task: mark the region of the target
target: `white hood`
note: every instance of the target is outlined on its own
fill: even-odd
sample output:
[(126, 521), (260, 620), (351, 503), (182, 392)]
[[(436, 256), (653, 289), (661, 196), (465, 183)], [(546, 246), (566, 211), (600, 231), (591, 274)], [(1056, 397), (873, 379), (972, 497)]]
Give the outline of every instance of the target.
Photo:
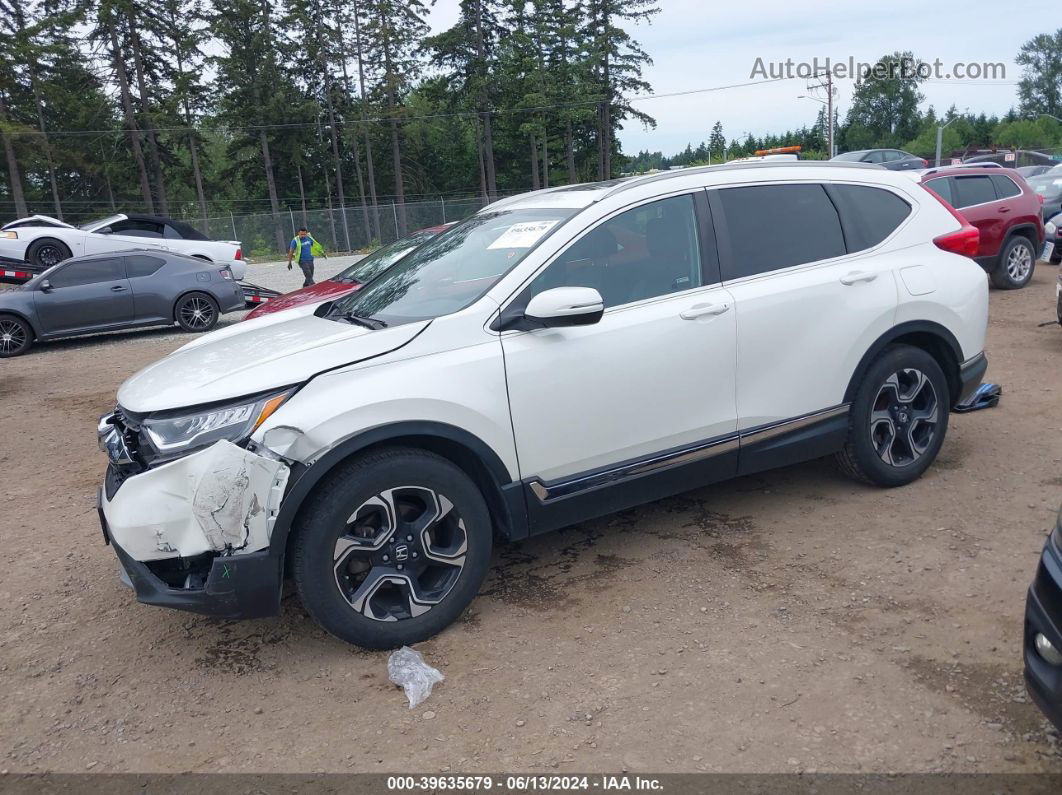
[(232, 399), (304, 381), (321, 372), (393, 351), (416, 337), (431, 321), (425, 321), (377, 330), (324, 319), (309, 315), (267, 325), (236, 324), (246, 330), (233, 332), (233, 326), (197, 341), (195, 346), (186, 346), (142, 370), (127, 380), (118, 391), (118, 402), (124, 408), (136, 413), (151, 412)]
[(72, 225), (50, 216), (37, 214), (28, 217), (17, 219), (7, 224), (0, 228), (6, 229), (12, 225), (17, 224), (25, 226), (30, 221), (40, 221), (42, 226), (55, 226), (73, 229)]

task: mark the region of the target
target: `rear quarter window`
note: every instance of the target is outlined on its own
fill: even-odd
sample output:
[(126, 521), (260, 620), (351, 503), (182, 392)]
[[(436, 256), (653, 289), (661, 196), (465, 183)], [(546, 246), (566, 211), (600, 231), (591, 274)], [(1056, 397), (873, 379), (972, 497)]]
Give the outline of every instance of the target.
[(723, 280), (730, 280), (844, 255), (846, 251), (839, 217), (836, 209), (821, 184), (780, 184), (719, 189), (718, 194), (722, 207), (731, 250), (730, 262), (723, 264)]
[(165, 260), (159, 257), (148, 255), (130, 255), (126, 257), (126, 270), (129, 278), (146, 277), (154, 274), (165, 265)]
[(864, 186), (838, 184), (830, 187), (845, 225), (845, 234), (848, 254), (876, 246), (892, 234), (910, 214), (912, 208), (904, 199), (886, 189)]
[(955, 205), (955, 199), (950, 178), (946, 177), (940, 177), (935, 179), (929, 180), (924, 185), (931, 190), (954, 207)]
[(1007, 176), (1003, 174), (993, 174), (989, 177), (995, 189), (996, 194), (999, 199), (1010, 198), (1019, 195), (1021, 192), (1020, 188)]

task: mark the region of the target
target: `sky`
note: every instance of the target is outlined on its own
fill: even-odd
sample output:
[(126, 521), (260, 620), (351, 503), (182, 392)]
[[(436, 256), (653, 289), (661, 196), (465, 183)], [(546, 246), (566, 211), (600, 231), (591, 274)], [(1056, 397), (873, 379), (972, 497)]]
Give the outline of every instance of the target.
[[(1059, 20), (1056, 2), (1029, 0), (1011, 17), (1003, 6), (983, 0), (891, 0), (887, 3), (761, 0), (755, 3), (717, 3), (706, 0), (659, 0), (660, 13), (648, 24), (631, 25), (627, 29), (654, 60), (643, 72), (655, 95), (749, 82), (758, 57), (770, 62), (849, 61), (872, 63), (886, 53), (908, 49), (925, 62), (939, 59), (946, 74), (954, 64), (1003, 64), (1005, 79), (941, 80), (923, 84), (923, 111), (930, 105), (944, 111), (953, 104), (961, 111), (1002, 114), (1015, 105), (1021, 70), (1013, 61), (1023, 43), (1038, 33), (1055, 30), (1050, 22)], [(821, 104), (798, 96), (807, 93), (807, 80), (797, 78), (761, 85), (669, 98), (656, 98), (637, 102), (637, 107), (657, 119), (657, 128), (647, 130), (631, 119), (618, 134), (624, 152), (630, 155), (644, 149), (671, 154), (707, 139), (715, 120), (721, 121), (726, 139), (780, 132), (814, 123)], [(456, 19), (459, 0), (437, 0), (429, 21), (436, 32), (451, 26)], [(842, 119), (850, 104), (854, 80), (849, 78), (836, 81), (836, 99)]]

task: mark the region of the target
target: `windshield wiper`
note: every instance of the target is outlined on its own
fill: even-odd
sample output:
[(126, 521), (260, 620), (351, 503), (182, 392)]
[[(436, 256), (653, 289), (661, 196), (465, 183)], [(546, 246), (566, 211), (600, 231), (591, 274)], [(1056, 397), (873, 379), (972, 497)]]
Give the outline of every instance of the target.
[(355, 325), (358, 325), (373, 330), (378, 330), (387, 327), (388, 324), (383, 320), (376, 318), (359, 316), (353, 313), (346, 313), (339, 316), (342, 319)]

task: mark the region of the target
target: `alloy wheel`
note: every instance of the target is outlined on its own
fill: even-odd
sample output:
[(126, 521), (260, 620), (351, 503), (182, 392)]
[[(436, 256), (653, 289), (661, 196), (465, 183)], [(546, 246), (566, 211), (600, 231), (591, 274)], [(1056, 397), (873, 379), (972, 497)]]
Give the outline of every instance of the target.
[(459, 579), (465, 562), (467, 535), (462, 517), (450, 500), (433, 490), (418, 486), (404, 486), (383, 491), (367, 500), (352, 512), (333, 549), (335, 581), (342, 595), (354, 611), (376, 621), (392, 622), (421, 616), (443, 600)]
[(28, 341), (25, 327), (20, 323), (16, 321), (4, 319), (0, 319), (0, 353), (11, 354), (22, 349)]
[(919, 369), (905, 368), (889, 376), (878, 391), (870, 416), (870, 431), (872, 444), (879, 457), (890, 466), (906, 466), (918, 460), (930, 446), (937, 432), (941, 408), (937, 394), (931, 380)]
[(58, 246), (51, 244), (44, 244), (38, 249), (36, 257), (40, 265), (46, 268), (49, 268), (63, 261), (64, 257), (63, 253)]
[(208, 328), (214, 318), (214, 308), (208, 300), (194, 296), (185, 301), (180, 307), (180, 316), (186, 327), (193, 329)]
[(1009, 253), (1007, 259), (1006, 266), (1008, 274), (1014, 283), (1020, 283), (1025, 281), (1028, 277), (1033, 266), (1032, 254), (1027, 246), (1018, 244), (1014, 246)]

